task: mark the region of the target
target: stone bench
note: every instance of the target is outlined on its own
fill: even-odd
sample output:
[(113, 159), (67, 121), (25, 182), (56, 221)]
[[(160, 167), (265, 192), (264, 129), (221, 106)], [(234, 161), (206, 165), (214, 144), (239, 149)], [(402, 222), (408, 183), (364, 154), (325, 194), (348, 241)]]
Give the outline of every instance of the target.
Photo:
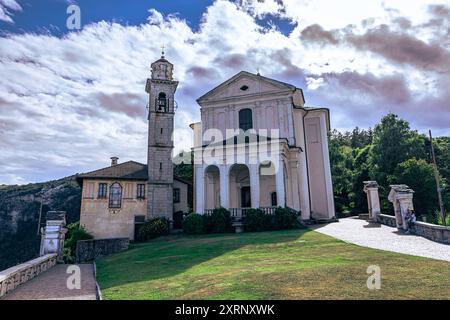
[(57, 253), (53, 254), (48, 254), (7, 269), (0, 272), (0, 297), (4, 296), (4, 295), (18, 287), (20, 285), (35, 277), (41, 273), (47, 270), (55, 265), (57, 261)]

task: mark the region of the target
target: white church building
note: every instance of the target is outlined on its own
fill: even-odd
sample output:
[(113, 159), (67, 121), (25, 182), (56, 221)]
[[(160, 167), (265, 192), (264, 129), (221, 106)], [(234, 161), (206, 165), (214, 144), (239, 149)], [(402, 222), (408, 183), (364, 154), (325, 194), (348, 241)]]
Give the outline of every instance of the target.
[(233, 216), (242, 216), (247, 208), (259, 208), (269, 211), (278, 206), (285, 207), (301, 212), (301, 219), (331, 220), (335, 217), (334, 203), (327, 135), (330, 129), (328, 108), (306, 107), (303, 91), (295, 86), (256, 74), (242, 71), (196, 100), (201, 108), (201, 122), (191, 124), (194, 134), (194, 212), (205, 213), (215, 208), (222, 207), (229, 209)]
[[(193, 211), (203, 214), (220, 207), (229, 209), (233, 216), (239, 218), (245, 216), (245, 211), (250, 208), (260, 208), (270, 213), (277, 207), (286, 207), (301, 213), (301, 219), (329, 220), (335, 217), (327, 137), (329, 129), (329, 109), (306, 107), (302, 90), (292, 85), (243, 71), (204, 95), (197, 100), (201, 108), (201, 122), (192, 124), (194, 142)], [(148, 95), (148, 158), (146, 164), (130, 161), (118, 164), (117, 157), (112, 157), (111, 166), (76, 176), (82, 190), (80, 223), (97, 238), (109, 238), (126, 237), (134, 239), (141, 224), (146, 220), (163, 216), (171, 221), (173, 228), (180, 228), (183, 215), (190, 210), (190, 183), (175, 176), (172, 156), (174, 147), (173, 134), (176, 108), (175, 95), (179, 83), (173, 77), (174, 66), (164, 56), (164, 51), (161, 58), (151, 64), (151, 77), (147, 79), (145, 90)]]

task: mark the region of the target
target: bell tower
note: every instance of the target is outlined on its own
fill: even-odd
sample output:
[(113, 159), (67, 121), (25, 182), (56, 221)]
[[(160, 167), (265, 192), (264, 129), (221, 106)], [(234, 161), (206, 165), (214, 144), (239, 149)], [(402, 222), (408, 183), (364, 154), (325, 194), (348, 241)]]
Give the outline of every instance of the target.
[(166, 60), (163, 51), (161, 58), (151, 64), (151, 78), (147, 79), (145, 91), (149, 94), (148, 113), (148, 193), (148, 200), (147, 218), (164, 217), (172, 221), (173, 217), (173, 167), (172, 158), (173, 142), (172, 138), (174, 127), (175, 102), (174, 95), (177, 88), (178, 82), (173, 80), (173, 64)]

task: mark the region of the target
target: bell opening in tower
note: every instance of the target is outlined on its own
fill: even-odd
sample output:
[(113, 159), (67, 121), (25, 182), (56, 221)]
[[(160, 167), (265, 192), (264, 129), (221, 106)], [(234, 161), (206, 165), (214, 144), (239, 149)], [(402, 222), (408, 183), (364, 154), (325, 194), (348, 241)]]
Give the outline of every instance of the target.
[(159, 112), (167, 112), (167, 98), (165, 93), (164, 92), (160, 92), (162, 93), (159, 93), (156, 103), (156, 111)]

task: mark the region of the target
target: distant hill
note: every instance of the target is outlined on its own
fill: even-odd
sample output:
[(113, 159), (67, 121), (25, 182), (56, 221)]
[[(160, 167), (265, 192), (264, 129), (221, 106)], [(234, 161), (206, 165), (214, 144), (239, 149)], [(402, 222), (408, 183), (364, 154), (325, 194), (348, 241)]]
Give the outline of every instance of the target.
[(38, 229), (39, 214), (42, 194), (42, 217), (45, 218), (45, 213), (50, 210), (61, 210), (67, 212), (67, 222), (71, 223), (79, 220), (80, 208), (81, 190), (75, 180), (75, 175), (61, 179), (42, 183), (35, 183), (24, 185), (0, 185), (0, 271), (9, 267), (36, 257), (39, 255), (40, 238), (37, 233)]

